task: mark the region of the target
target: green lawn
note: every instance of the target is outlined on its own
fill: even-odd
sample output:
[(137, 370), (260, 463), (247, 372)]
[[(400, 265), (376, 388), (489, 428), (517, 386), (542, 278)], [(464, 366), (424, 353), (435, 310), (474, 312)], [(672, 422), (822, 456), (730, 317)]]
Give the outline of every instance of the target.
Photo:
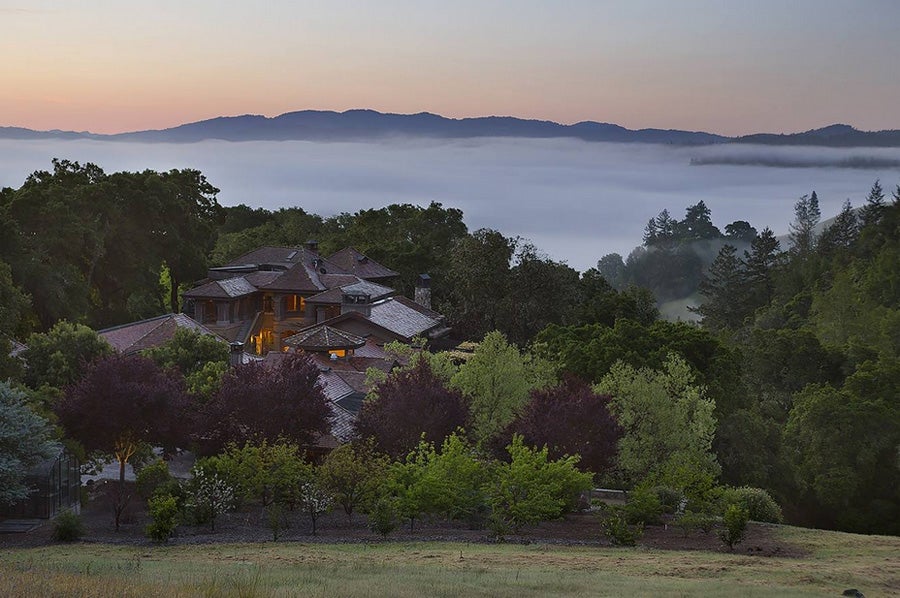
[(900, 592), (900, 538), (855, 535), (778, 526), (775, 533), (807, 555), (794, 558), (661, 550), (438, 543), (394, 543), (358, 545), (280, 543), (159, 547), (138, 547), (95, 544), (56, 545), (39, 548), (0, 551), (0, 595), (5, 596), (390, 596), (557, 596), (561, 595), (630, 596), (839, 596), (845, 588), (859, 588), (868, 598)]

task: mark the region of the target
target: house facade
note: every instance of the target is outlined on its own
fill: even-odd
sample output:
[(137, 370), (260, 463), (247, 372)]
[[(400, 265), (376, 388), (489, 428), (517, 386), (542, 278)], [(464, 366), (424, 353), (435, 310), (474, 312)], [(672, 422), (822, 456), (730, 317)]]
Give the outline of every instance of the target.
[[(439, 338), (449, 332), (442, 315), (421, 304), (399, 295), (390, 285), (399, 274), (378, 263), (352, 248), (347, 248), (327, 257), (320, 255), (314, 241), (303, 247), (262, 247), (241, 256), (222, 266), (210, 269), (206, 278), (184, 294), (184, 311), (199, 324), (234, 343), (242, 343), (246, 352), (259, 356), (303, 346), (286, 341), (299, 334), (311, 337), (334, 338), (337, 345), (322, 348), (342, 358), (358, 348), (347, 344), (347, 337), (338, 340), (339, 332), (379, 345), (393, 341), (410, 342), (414, 337)], [(424, 304), (431, 294), (424, 291), (416, 294)], [(419, 286), (426, 289), (430, 280), (423, 275)], [(322, 330), (329, 330), (330, 334), (316, 335)]]

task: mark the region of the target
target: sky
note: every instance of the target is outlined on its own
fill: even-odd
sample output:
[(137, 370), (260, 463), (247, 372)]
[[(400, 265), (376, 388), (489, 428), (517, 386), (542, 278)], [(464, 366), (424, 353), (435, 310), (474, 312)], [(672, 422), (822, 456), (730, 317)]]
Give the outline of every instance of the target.
[(252, 3), (222, 0), (0, 0), (0, 125), (108, 133), (168, 127), (222, 115), (257, 114), (272, 116), (296, 110), (368, 108), (397, 113), (433, 112), (450, 117), (505, 115), (573, 123), (585, 120), (612, 122), (631, 128), (674, 128), (732, 135), (756, 132), (796, 132), (840, 122), (865, 130), (900, 129), (900, 2), (893, 0), (626, 0), (506, 1), (494, 0), (264, 1)]

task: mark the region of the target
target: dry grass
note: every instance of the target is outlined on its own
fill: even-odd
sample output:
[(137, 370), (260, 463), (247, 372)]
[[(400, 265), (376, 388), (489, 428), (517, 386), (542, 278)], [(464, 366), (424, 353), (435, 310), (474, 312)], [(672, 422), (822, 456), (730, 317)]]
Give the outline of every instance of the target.
[(538, 596), (557, 595), (602, 596), (625, 595), (681, 596), (699, 594), (711, 596), (806, 596), (839, 595), (846, 588), (857, 587), (869, 597), (896, 593), (900, 587), (900, 539), (778, 527), (773, 532), (808, 554), (797, 558), (751, 556), (736, 554), (628, 549), (434, 543), (339, 545), (284, 543), (159, 547), (155, 548), (86, 544), (1, 551), (0, 556), (0, 596), (37, 596), (352, 596)]

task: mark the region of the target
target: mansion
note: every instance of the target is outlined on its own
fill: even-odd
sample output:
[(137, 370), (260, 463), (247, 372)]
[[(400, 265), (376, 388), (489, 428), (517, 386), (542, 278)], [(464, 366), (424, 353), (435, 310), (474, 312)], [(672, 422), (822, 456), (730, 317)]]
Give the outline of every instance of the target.
[(326, 352), (338, 357), (346, 357), (367, 346), (374, 348), (392, 341), (410, 343), (415, 336), (434, 340), (450, 332), (442, 316), (430, 308), (430, 280), (427, 275), (420, 275), (414, 301), (399, 295), (389, 286), (399, 274), (351, 248), (346, 248), (327, 257), (320, 255), (315, 242), (308, 242), (305, 247), (262, 247), (241, 256), (222, 266), (209, 269), (207, 278), (183, 294), (184, 312), (201, 325), (232, 343), (242, 343), (245, 352), (258, 356), (294, 349), (316, 352)]

